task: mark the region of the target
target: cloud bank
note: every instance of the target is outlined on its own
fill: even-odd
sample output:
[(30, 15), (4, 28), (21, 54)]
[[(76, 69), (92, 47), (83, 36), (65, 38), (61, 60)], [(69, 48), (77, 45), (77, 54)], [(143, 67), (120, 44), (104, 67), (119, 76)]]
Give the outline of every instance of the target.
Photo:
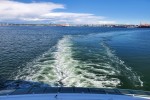
[(58, 4), (50, 2), (36, 2), (26, 3), (9, 0), (0, 0), (0, 21), (7, 22), (11, 21), (16, 22), (24, 22), (43, 23), (47, 22), (48, 23), (62, 23), (79, 24), (112, 24), (116, 22), (114, 21), (112, 21), (106, 20), (106, 18), (102, 16), (97, 16), (93, 14), (87, 13), (81, 13), (63, 12), (59, 12), (54, 10), (62, 9), (66, 9), (64, 5), (62, 4)]

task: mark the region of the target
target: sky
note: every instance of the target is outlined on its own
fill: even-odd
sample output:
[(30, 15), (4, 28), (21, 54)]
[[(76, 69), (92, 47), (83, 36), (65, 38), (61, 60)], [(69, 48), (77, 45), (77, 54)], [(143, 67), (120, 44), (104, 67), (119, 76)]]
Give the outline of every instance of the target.
[(0, 22), (22, 23), (51, 23), (58, 24), (56, 23), (82, 24), (135, 24), (146, 23), (150, 23), (150, 0), (0, 0)]

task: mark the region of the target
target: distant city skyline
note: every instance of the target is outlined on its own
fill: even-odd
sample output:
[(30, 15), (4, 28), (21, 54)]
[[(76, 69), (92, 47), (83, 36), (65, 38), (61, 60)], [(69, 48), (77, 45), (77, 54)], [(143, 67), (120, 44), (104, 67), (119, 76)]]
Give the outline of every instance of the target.
[(135, 24), (146, 23), (150, 23), (150, 15), (149, 10), (150, 8), (149, 3), (150, 5), (150, 0), (0, 0), (0, 22), (17, 23), (36, 23), (34, 24), (43, 23), (50, 23), (57, 24), (61, 23), (76, 24)]

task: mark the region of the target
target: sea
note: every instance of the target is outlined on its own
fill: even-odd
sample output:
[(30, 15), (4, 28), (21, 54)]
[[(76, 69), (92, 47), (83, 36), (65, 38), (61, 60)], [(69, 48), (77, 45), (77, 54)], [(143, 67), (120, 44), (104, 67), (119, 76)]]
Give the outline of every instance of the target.
[(122, 28), (100, 27), (80, 27), (76, 26), (72, 27), (42, 26), (0, 26), (0, 88), (12, 88), (17, 86), (20, 88), (30, 87), (28, 86), (34, 83), (35, 84), (40, 84), (40, 86), (61, 87), (83, 87), (106, 88), (111, 88), (134, 89), (150, 90), (150, 28)]

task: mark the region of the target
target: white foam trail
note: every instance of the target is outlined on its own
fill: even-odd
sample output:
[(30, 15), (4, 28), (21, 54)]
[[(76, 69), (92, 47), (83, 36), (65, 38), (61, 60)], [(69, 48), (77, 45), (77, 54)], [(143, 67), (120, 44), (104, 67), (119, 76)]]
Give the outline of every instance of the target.
[[(103, 40), (101, 43), (101, 44), (106, 50), (107, 54), (110, 59), (110, 60), (116, 64), (118, 64), (114, 67), (116, 67), (116, 71), (118, 71), (118, 75), (124, 74), (126, 78), (127, 76), (129, 80), (136, 86), (143, 86), (143, 82), (141, 80), (140, 76), (139, 76), (134, 72), (132, 71), (131, 67), (125, 65), (124, 63), (125, 62), (121, 60), (115, 55), (114, 51), (113, 51), (108, 47), (106, 43), (105, 44)], [(138, 85), (139, 84), (141, 85)]]
[(141, 77), (139, 76), (138, 75), (138, 79), (140, 83), (140, 86), (143, 87), (143, 81), (141, 81)]
[[(51, 48), (50, 50), (46, 52), (42, 55), (38, 57), (31, 62), (28, 62), (24, 68), (19, 70), (19, 71), (15, 78), (16, 80), (20, 80), (33, 81), (37, 81), (37, 77), (40, 76), (44, 69), (47, 69), (45, 68), (49, 69), (52, 67), (48, 65), (54, 62), (52, 61), (54, 60), (49, 59), (52, 57), (50, 57), (52, 50)], [(42, 76), (45, 78), (47, 77)]]
[[(78, 61), (73, 59), (72, 54), (73, 53), (72, 49), (73, 43), (72, 45), (71, 37), (69, 36), (65, 36), (62, 40), (61, 39), (57, 45), (57, 50), (58, 51), (54, 52), (55, 63), (54, 64), (55, 73), (57, 74), (57, 78), (59, 78), (55, 81), (58, 81), (61, 85), (68, 86), (80, 86), (84, 87), (89, 86), (100, 87), (104, 87), (108, 86), (113, 87), (117, 86), (120, 82), (119, 79), (113, 78), (107, 78), (106, 76), (102, 75), (96, 77), (96, 75), (87, 71), (79, 69), (78, 67), (86, 68), (87, 67), (91, 67), (86, 64), (86, 63)], [(105, 75), (114, 74), (114, 72), (113, 71), (109, 71), (102, 69), (97, 69), (98, 70), (97, 71), (105, 73)], [(81, 71), (81, 74), (77, 74), (75, 73), (79, 71)], [(92, 68), (94, 69), (92, 70), (96, 70), (96, 69)], [(88, 77), (85, 77), (86, 76)], [(99, 80), (101, 81), (98, 81)]]

